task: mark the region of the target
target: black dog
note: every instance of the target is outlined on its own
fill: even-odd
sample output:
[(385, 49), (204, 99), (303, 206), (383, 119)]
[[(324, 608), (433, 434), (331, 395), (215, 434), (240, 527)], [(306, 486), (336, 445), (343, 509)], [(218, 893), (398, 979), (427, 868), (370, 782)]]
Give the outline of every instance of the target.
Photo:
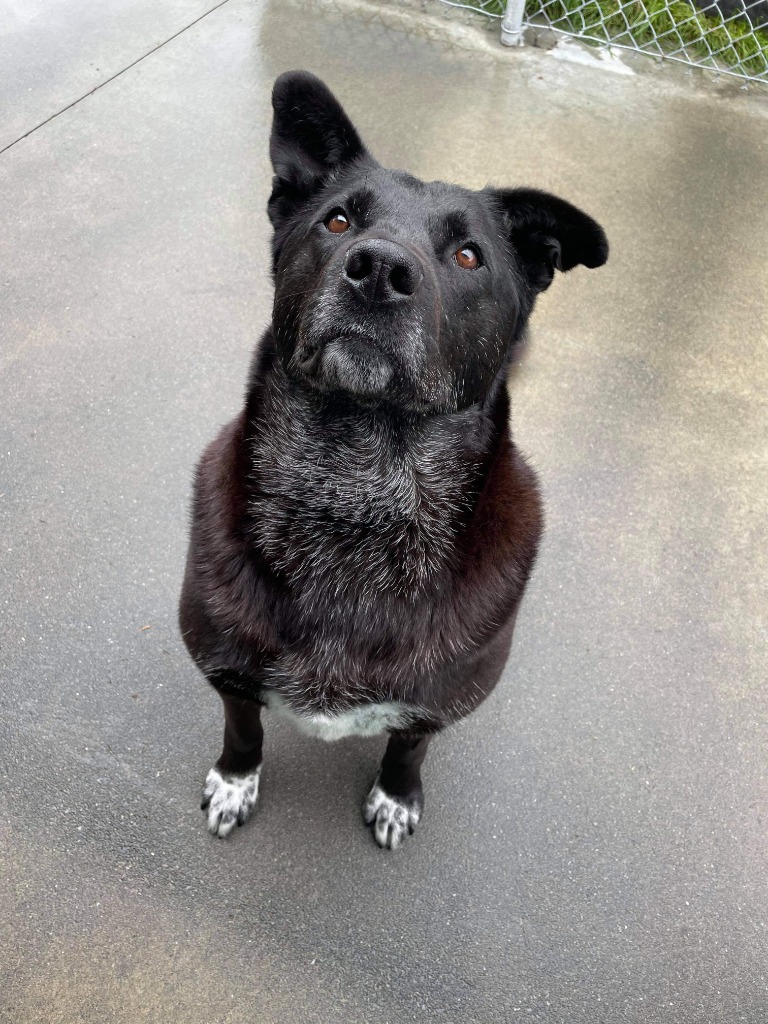
[(206, 778), (203, 796), (210, 831), (223, 837), (248, 819), (256, 803), (262, 756), (262, 707), (286, 714), (301, 728), (324, 739), (388, 733), (388, 750), (362, 810), (380, 845), (395, 848), (416, 825), (424, 807), (420, 771), (431, 736), (477, 707), (497, 683), (510, 649), (515, 615), (536, 554), (543, 520), (536, 479), (510, 440), (506, 382), (513, 346), (522, 336), (536, 296), (550, 284), (555, 270), (603, 265), (608, 251), (604, 232), (591, 218), (554, 196), (528, 189), (474, 191), (382, 168), (364, 147), (342, 108), (322, 82), (305, 72), (283, 74), (274, 85), (271, 155), (275, 173), (268, 211), (273, 225), (274, 318), (254, 356), (244, 410), (205, 451), (197, 472), (190, 547), (179, 616), (189, 653), (225, 703), (224, 751)]

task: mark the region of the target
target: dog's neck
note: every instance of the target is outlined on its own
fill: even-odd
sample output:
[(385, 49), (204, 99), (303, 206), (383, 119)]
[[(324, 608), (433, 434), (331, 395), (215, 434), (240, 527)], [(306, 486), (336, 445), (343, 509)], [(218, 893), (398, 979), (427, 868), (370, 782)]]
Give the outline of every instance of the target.
[(477, 408), (442, 416), (406, 415), (325, 401), (287, 377), (277, 358), (266, 353), (252, 373), (249, 406), (249, 502), (252, 538), (275, 572), (309, 595), (314, 583), (343, 592), (415, 594), (440, 581), (455, 558), (457, 540), (479, 492), (493, 432), (485, 415)]

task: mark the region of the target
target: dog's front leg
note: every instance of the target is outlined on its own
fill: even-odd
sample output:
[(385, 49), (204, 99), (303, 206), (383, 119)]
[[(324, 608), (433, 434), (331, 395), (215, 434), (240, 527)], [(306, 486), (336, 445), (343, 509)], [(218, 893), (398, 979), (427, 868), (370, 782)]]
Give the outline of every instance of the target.
[(375, 838), (379, 846), (395, 850), (407, 835), (412, 834), (421, 816), (424, 802), (420, 771), (421, 765), (426, 755), (431, 736), (417, 733), (393, 732), (391, 736), (384, 756), (379, 774), (363, 806), (363, 816), (366, 824), (373, 826)]
[(224, 743), (221, 756), (205, 778), (201, 808), (207, 811), (208, 830), (223, 839), (238, 825), (243, 825), (251, 815), (257, 802), (262, 758), (263, 729), (260, 720), (261, 704), (229, 695), (221, 695), (225, 713)]

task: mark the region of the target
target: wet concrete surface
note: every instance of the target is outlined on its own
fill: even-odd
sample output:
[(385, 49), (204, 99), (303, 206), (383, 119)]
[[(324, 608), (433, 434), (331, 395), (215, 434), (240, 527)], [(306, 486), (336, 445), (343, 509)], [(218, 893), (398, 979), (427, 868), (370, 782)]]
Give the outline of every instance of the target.
[[(6, 145), (99, 83), (88, 70), (95, 58), (112, 74), (176, 32), (176, 37), (0, 155), (2, 331), (0, 354), (0, 765), (4, 798), (0, 826), (0, 1020), (12, 1022), (471, 1022), (761, 1024), (768, 1018), (766, 594), (768, 426), (766, 116), (756, 98), (718, 96), (564, 65), (532, 53), (497, 61), (429, 43), (363, 20), (284, 5), (231, 0), (184, 31), (204, 6), (122, 3), (119, 18), (70, 0), (55, 7), (69, 34), (51, 43), (51, 7), (39, 2), (37, 20), (1, 15), (15, 63), (0, 64), (0, 129)], [(432, 179), (541, 185), (579, 203), (605, 225), (613, 248), (608, 266), (559, 279), (539, 303), (529, 348), (512, 381), (514, 434), (540, 472), (548, 509), (548, 531), (503, 683), (476, 715), (435, 742), (425, 772), (427, 811), (416, 835), (395, 855), (377, 849), (358, 814), (383, 744), (352, 740), (328, 747), (269, 720), (261, 802), (255, 819), (226, 842), (208, 836), (198, 807), (200, 784), (220, 748), (221, 710), (182, 649), (175, 622), (193, 465), (204, 443), (239, 407), (250, 350), (269, 314), (267, 195), (270, 84), (277, 72), (296, 65), (317, 71), (336, 89), (379, 159)]]

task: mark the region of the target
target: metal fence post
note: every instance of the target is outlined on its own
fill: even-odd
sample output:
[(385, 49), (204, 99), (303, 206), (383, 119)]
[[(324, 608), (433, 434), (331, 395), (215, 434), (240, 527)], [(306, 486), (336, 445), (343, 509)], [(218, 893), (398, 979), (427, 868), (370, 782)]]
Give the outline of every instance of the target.
[(501, 43), (507, 46), (524, 46), (523, 30), (522, 26), (525, 8), (525, 0), (507, 0), (505, 13), (501, 27)]
[[(702, 68), (717, 75), (730, 75), (747, 82), (768, 83), (768, 0), (651, 0), (640, 0), (634, 5), (627, 0), (617, 0), (619, 10), (637, 7), (643, 18), (634, 23), (618, 17), (612, 8), (617, 4), (591, 0), (508, 0), (503, 4), (498, 0), (440, 0), (444, 5), (475, 12), (501, 22), (501, 43), (509, 47), (525, 45), (524, 33), (531, 27), (554, 30), (556, 40), (562, 36), (602, 45), (601, 54), (611, 56), (613, 49), (646, 52), (657, 59), (662, 58)], [(604, 63), (618, 72), (622, 64), (612, 59)], [(686, 28), (684, 36), (680, 30), (684, 24)]]

